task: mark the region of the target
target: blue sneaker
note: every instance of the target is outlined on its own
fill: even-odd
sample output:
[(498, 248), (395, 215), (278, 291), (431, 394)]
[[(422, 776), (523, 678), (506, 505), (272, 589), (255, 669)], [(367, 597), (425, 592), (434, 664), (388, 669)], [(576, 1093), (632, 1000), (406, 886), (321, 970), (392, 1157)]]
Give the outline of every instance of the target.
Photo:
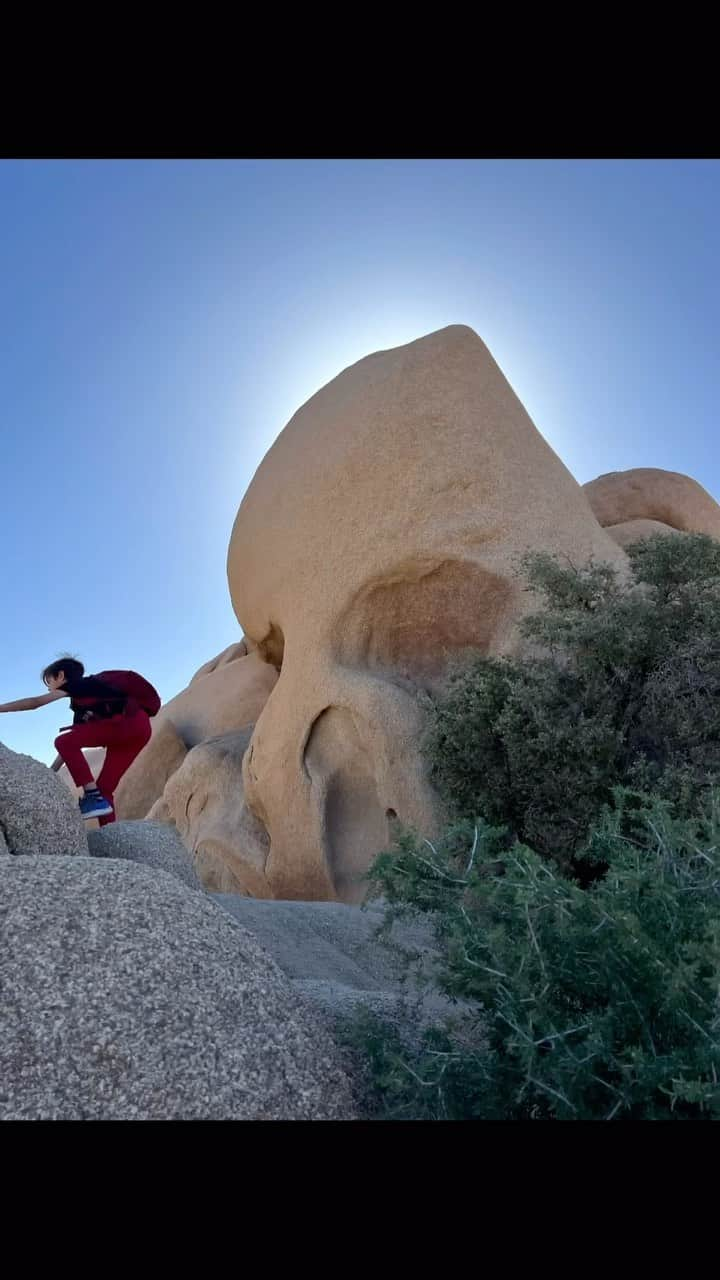
[(85, 795), (79, 802), (80, 813), (83, 819), (99, 818), (113, 813), (113, 806), (103, 797), (98, 790), (89, 796)]

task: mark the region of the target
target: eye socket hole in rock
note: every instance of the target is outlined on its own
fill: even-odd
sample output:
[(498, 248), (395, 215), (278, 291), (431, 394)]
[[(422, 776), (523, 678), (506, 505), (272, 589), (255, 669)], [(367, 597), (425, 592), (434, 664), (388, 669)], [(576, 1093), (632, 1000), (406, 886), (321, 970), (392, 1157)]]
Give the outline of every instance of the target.
[(385, 575), (366, 584), (337, 621), (333, 634), (334, 650), (340, 665), (373, 670), (406, 678), (427, 679), (442, 677), (450, 658), (464, 650), (488, 651), (507, 617), (512, 589), (510, 583), (472, 562), (446, 559), (409, 561)]

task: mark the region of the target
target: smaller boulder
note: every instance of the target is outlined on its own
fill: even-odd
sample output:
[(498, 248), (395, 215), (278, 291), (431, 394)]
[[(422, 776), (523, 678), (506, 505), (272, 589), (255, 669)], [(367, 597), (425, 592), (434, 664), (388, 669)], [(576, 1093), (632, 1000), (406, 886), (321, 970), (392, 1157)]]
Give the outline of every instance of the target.
[(247, 729), (225, 734), (194, 747), (167, 783), (163, 795), (147, 816), (159, 823), (172, 823), (192, 856), (197, 873), (206, 889), (263, 898), (272, 897), (272, 891), (265, 873), (270, 844), (266, 829), (245, 803), (242, 772), (242, 760), (250, 739), (253, 725)]
[(202, 886), (193, 866), (192, 859), (174, 827), (162, 823), (139, 820), (116, 822), (88, 832), (88, 843), (91, 857), (121, 859), (140, 864), (168, 873), (193, 890), (201, 890)]
[(0, 858), (0, 987), (0, 1120), (278, 1120), (353, 1119), (357, 1115), (351, 1079), (321, 1011), (303, 999), (255, 939), (203, 894), (191, 892), (168, 874), (122, 860), (86, 858)]
[(610, 532), (610, 527), (640, 520), (658, 522), (677, 531), (701, 533), (720, 538), (720, 505), (697, 481), (683, 474), (656, 468), (636, 468), (602, 475), (582, 486), (597, 521)]
[(615, 525), (607, 526), (606, 531), (623, 549), (634, 543), (658, 534), (669, 535), (678, 535), (680, 531), (671, 526), (656, 520), (648, 519), (634, 519)]
[(63, 856), (88, 855), (88, 844), (77, 801), (52, 770), (30, 756), (13, 752), (0, 743), (0, 822), (5, 850), (0, 843), (0, 851), (15, 855), (56, 855)]

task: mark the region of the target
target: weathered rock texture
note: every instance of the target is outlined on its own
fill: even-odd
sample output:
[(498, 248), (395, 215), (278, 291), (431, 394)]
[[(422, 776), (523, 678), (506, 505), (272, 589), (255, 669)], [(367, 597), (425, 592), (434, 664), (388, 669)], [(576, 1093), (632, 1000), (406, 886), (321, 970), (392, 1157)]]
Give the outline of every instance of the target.
[(173, 823), (194, 860), (196, 871), (207, 888), (218, 892), (243, 894), (260, 897), (269, 896), (265, 868), (269, 845), (267, 831), (245, 804), (242, 777), (242, 759), (249, 742), (252, 729), (223, 735), (193, 748), (168, 782), (161, 798), (150, 811), (149, 817), (161, 823)]
[(373, 903), (363, 908), (332, 902), (262, 901), (230, 894), (214, 893), (212, 899), (248, 930), (269, 953), (286, 975), (296, 980), (333, 982), (358, 991), (397, 991), (406, 972), (405, 959), (410, 952), (430, 959), (436, 957), (436, 946), (431, 925), (426, 918), (395, 922), (388, 936), (388, 946), (378, 937), (378, 930), (384, 919), (384, 911)]
[[(638, 521), (658, 523), (666, 529), (646, 529), (638, 536), (649, 536), (650, 532), (675, 531), (704, 533), (720, 539), (720, 506), (698, 482), (685, 475), (654, 468), (638, 468), (625, 471), (607, 473), (586, 484), (584, 490), (598, 522), (619, 541), (624, 538), (625, 545), (634, 538), (628, 527), (629, 523)], [(623, 526), (622, 533), (613, 532), (611, 526)]]
[(278, 678), (278, 672), (249, 648), (244, 640), (230, 646), (196, 673), (187, 688), (163, 706), (153, 721), (153, 737), (122, 779), (115, 796), (116, 812), (120, 819), (144, 818), (162, 795), (167, 782), (180, 767), (188, 750), (219, 735), (251, 726), (258, 718)]
[(202, 894), (191, 892), (166, 873), (123, 861), (88, 858), (27, 858), (0, 859), (0, 974), (3, 996), (0, 1002), (0, 1119), (351, 1119), (355, 1113), (350, 1083), (335, 1045), (321, 1015), (302, 998), (257, 941)]
[(189, 888), (198, 890), (202, 887), (191, 858), (174, 826), (148, 821), (119, 821), (87, 833), (89, 852), (92, 857), (128, 860), (172, 875)]
[(417, 1037), (429, 1022), (439, 1022), (456, 1012), (458, 1007), (425, 983), (439, 958), (431, 924), (426, 918), (395, 922), (386, 937), (378, 934), (385, 915), (379, 906), (364, 908), (333, 902), (261, 901), (233, 894), (215, 893), (212, 898), (246, 928), (267, 951), (300, 992), (323, 1007), (333, 1018), (345, 1018), (363, 1004)]
[[(471, 1009), (466, 1003), (443, 996), (432, 976), (440, 959), (431, 919), (425, 917), (396, 920), (388, 931), (382, 904), (377, 902), (361, 907), (332, 902), (264, 901), (219, 892), (210, 896), (244, 926), (271, 955), (299, 993), (311, 1001), (329, 1017), (339, 1040), (346, 1041), (348, 1019), (354, 1023), (362, 1007), (392, 1026), (411, 1054), (419, 1048), (427, 1028), (455, 1020)], [(362, 1113), (371, 1116), (375, 1110), (367, 1054), (353, 1050), (348, 1056), (348, 1069), (353, 1079)], [(473, 1023), (477, 1049), (487, 1051), (486, 1036), (473, 1009)]]
[(513, 647), (516, 620), (530, 604), (514, 575), (518, 558), (528, 547), (625, 564), (624, 552), (599, 528), (585, 494), (537, 430), (484, 344), (470, 328), (454, 326), (402, 347), (370, 356), (343, 372), (300, 409), (266, 454), (240, 506), (229, 547), (228, 578), (235, 612), (258, 657), (282, 671), (261, 713), (243, 762), (245, 798), (270, 835), (265, 870), (268, 897), (357, 900), (363, 893), (361, 877), (376, 852), (386, 846), (393, 815), (423, 830), (432, 830), (438, 817), (418, 750), (425, 714), (424, 689), (441, 681), (449, 660), (472, 648), (501, 654)]
[(15, 753), (0, 743), (0, 852), (21, 855), (88, 855), (88, 844), (76, 799), (49, 768), (30, 756)]
[(277, 681), (277, 673), (256, 652), (248, 652), (244, 641), (230, 646), (193, 676), (188, 687), (165, 705), (157, 717), (158, 722), (170, 721), (188, 749), (213, 737), (242, 728), (256, 721)]
[(659, 521), (647, 519), (635, 519), (615, 525), (606, 526), (606, 531), (620, 546), (624, 548), (636, 542), (658, 534), (669, 535), (677, 535), (679, 531), (672, 527)]

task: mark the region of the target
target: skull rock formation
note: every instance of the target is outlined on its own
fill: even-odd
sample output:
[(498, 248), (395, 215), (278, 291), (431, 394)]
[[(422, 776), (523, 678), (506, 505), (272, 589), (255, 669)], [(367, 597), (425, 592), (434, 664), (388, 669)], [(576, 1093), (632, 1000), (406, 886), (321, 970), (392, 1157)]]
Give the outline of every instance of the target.
[(430, 834), (439, 815), (418, 750), (429, 692), (438, 687), (450, 662), (471, 649), (500, 654), (513, 649), (517, 622), (530, 603), (516, 576), (518, 558), (529, 548), (626, 565), (624, 551), (601, 529), (581, 488), (540, 434), (480, 338), (468, 327), (452, 326), (399, 348), (372, 354), (343, 372), (297, 411), (261, 462), (237, 513), (227, 556), (231, 601), (257, 662), (281, 669), (243, 756), (244, 801), (267, 833), (264, 868), (268, 897), (359, 899), (363, 896), (362, 875), (375, 854), (388, 844), (390, 823), (396, 818)]

